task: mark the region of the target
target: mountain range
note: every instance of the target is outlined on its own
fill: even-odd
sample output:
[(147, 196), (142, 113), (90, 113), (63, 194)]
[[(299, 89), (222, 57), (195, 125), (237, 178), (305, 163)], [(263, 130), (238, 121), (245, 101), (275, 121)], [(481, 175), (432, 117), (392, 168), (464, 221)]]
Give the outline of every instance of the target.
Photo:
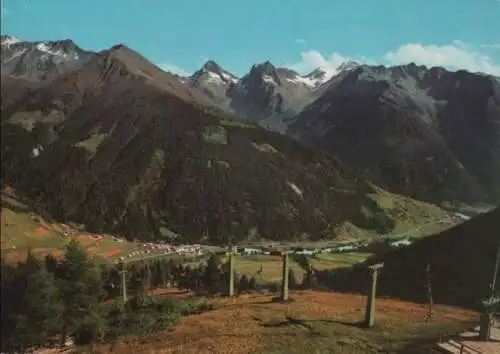
[[(500, 106), (498, 78), (461, 71), (453, 73), (440, 68), (429, 69), (412, 64), (390, 68), (367, 66), (352, 62), (345, 63), (333, 72), (318, 68), (306, 76), (267, 62), (255, 65), (240, 79), (211, 60), (190, 77), (180, 77), (162, 70), (124, 44), (99, 52), (84, 51), (71, 41), (24, 42), (8, 36), (1, 36), (2, 100), (2, 182), (12, 185), (30, 197), (45, 203), (50, 212), (61, 218), (75, 220), (97, 230), (105, 229), (141, 238), (161, 237), (165, 228), (180, 233), (191, 241), (206, 239), (215, 243), (230, 234), (240, 241), (255, 236), (278, 239), (316, 239), (334, 237), (339, 229), (356, 230), (384, 233), (394, 229), (402, 219), (413, 222), (416, 215), (444, 214), (425, 202), (478, 202), (499, 203), (500, 194)], [(424, 203), (395, 195), (391, 192), (422, 200)]]

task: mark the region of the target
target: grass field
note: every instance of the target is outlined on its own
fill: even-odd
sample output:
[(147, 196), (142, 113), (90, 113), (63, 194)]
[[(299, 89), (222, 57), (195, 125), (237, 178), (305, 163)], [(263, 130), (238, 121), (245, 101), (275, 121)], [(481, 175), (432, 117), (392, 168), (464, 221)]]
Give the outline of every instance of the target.
[[(237, 255), (235, 258), (235, 270), (240, 276), (245, 275), (250, 277), (255, 276), (258, 284), (280, 283), (282, 278), (282, 260), (281, 256), (260, 255)], [(320, 270), (342, 267), (348, 267), (369, 257), (371, 253), (351, 252), (345, 253), (330, 253), (320, 254), (313, 256), (309, 256), (310, 261), (312, 266)], [(301, 281), (304, 271), (296, 262), (290, 260), (290, 268), (295, 275), (297, 281)], [(193, 267), (198, 266), (201, 262), (193, 262), (185, 264)], [(227, 262), (226, 258), (222, 257), (220, 262)]]
[(366, 297), (357, 295), (306, 291), (291, 293), (295, 301), (286, 305), (270, 301), (274, 295), (250, 294), (231, 299), (226, 298), (216, 299), (216, 309), (202, 314), (183, 318), (180, 323), (166, 331), (142, 340), (133, 340), (99, 348), (101, 353), (265, 353), (357, 353), (361, 354), (380, 353), (406, 353), (417, 344), (434, 343), (440, 334), (459, 331), (478, 319), (478, 314), (472, 311), (442, 306), (435, 306), (435, 315), (429, 323), (425, 321), (427, 310), (425, 306), (388, 299), (377, 299), (377, 322), (375, 327), (369, 330), (362, 328), (357, 324), (363, 319)]
[(61, 255), (65, 245), (69, 243), (71, 239), (76, 239), (90, 256), (94, 256), (100, 259), (110, 259), (139, 246), (136, 244), (117, 241), (110, 235), (95, 235), (81, 232), (72, 236), (65, 235), (65, 230), (69, 229), (67, 225), (54, 222), (44, 218), (38, 213), (34, 211), (30, 205), (11, 195), (1, 194), (1, 222), (0, 227), (1, 233), (0, 246), (2, 258), (8, 262), (14, 262), (25, 259), (27, 253), (30, 248), (34, 255), (42, 257), (50, 253), (57, 257)]

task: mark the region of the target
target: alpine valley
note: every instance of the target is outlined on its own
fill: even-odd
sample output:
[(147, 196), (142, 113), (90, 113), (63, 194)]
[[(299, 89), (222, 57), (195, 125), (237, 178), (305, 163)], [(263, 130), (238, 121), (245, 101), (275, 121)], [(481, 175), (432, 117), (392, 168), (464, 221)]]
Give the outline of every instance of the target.
[(413, 64), (394, 67), (370, 66), (348, 61), (333, 71), (319, 68), (305, 75), (265, 62), (253, 65), (245, 76), (238, 77), (211, 60), (188, 78), (165, 72), (122, 43), (97, 53), (81, 49), (71, 41), (26, 42), (9, 36), (1, 36), (1, 72), (2, 184), (45, 208), (55, 219), (81, 223), (89, 230), (109, 232), (135, 239), (181, 239), (186, 242), (226, 243), (230, 238), (236, 242), (256, 240), (306, 241), (367, 239), (382, 234), (410, 232), (424, 220), (437, 223), (454, 218), (458, 207), (499, 205), (500, 201), (500, 78), (483, 74), (424, 67)]

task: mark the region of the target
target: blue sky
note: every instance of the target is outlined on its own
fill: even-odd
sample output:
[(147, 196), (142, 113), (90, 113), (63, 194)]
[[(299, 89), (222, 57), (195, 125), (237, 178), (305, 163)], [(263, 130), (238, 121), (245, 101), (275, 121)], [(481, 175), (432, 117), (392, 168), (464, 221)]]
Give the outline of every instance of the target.
[(191, 72), (197, 69), (208, 59), (213, 59), (230, 71), (240, 75), (246, 72), (253, 63), (269, 60), (276, 65), (291, 67), (301, 72), (307, 72), (318, 66), (333, 68), (344, 60), (352, 59), (369, 63), (398, 64), (412, 61), (426, 65), (442, 65), (452, 69), (464, 68), (469, 70), (489, 72), (500, 76), (500, 0), (209, 0), (1, 0), (2, 10), (1, 32), (26, 40), (42, 40), (70, 38), (85, 49), (101, 50), (118, 43), (124, 43), (142, 54), (155, 63), (167, 69)]

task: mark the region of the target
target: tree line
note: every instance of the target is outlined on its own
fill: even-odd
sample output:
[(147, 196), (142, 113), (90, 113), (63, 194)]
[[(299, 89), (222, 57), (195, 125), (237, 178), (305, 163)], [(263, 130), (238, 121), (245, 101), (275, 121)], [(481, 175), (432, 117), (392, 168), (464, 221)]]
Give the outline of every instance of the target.
[[(152, 289), (170, 287), (189, 290), (200, 295), (228, 294), (229, 284), (229, 262), (223, 262), (220, 255), (212, 254), (206, 261), (191, 265), (165, 258), (161, 258), (124, 264), (102, 264), (88, 257), (78, 243), (72, 241), (65, 248), (64, 256), (59, 260), (49, 254), (43, 259), (38, 259), (29, 251), (25, 261), (12, 265), (1, 261), (1, 299), (2, 309), (1, 318), (2, 352), (25, 352), (38, 347), (64, 345), (70, 338), (75, 344), (80, 345), (123, 339), (132, 336), (143, 336), (168, 327), (183, 316), (211, 309), (212, 305), (206, 301), (171, 301), (150, 295)], [(288, 273), (288, 285), (291, 290), (317, 287), (313, 270), (306, 256), (295, 255), (293, 259), (306, 271), (300, 283), (291, 268)], [(235, 294), (257, 290), (263, 286), (274, 292), (278, 291), (277, 284), (258, 285), (255, 275), (242, 275), (232, 272)], [(123, 280), (126, 288), (127, 298), (123, 298)]]
[(166, 328), (179, 320), (181, 316), (198, 313), (213, 308), (209, 301), (173, 301), (149, 295), (147, 291), (147, 281), (159, 282), (158, 277), (144, 277), (145, 264), (133, 265), (130, 274), (131, 296), (126, 303), (118, 300), (119, 290), (116, 281), (119, 269), (115, 266), (101, 264), (87, 257), (84, 250), (74, 241), (66, 246), (63, 259), (57, 259), (50, 255), (40, 260), (29, 251), (25, 261), (21, 261), (16, 264), (7, 264), (2, 257), (1, 266), (1, 353), (25, 353), (41, 347), (49, 347), (66, 344), (70, 338), (77, 346), (124, 339), (130, 337), (147, 335)]

